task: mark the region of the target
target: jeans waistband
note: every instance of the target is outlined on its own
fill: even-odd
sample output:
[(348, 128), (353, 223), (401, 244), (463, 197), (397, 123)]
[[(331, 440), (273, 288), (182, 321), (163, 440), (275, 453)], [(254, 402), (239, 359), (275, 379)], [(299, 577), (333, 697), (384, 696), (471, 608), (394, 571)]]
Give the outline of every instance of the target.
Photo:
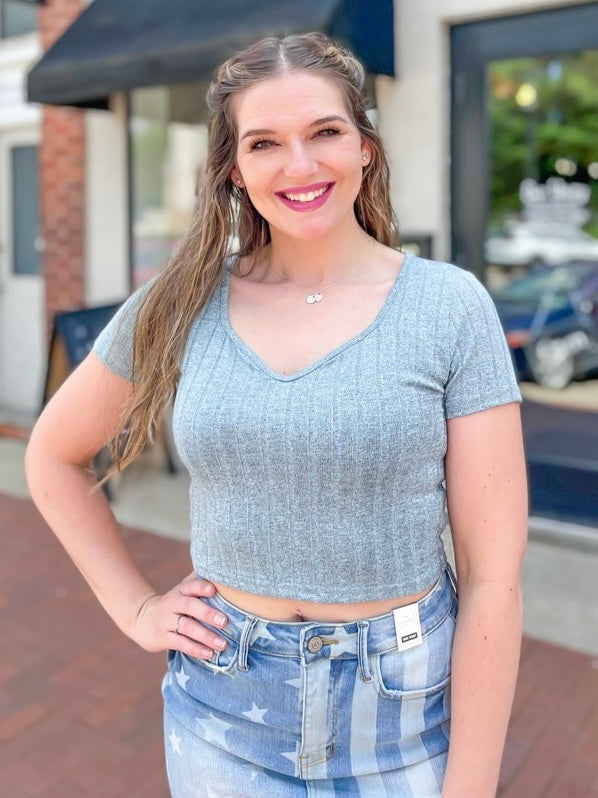
[[(370, 654), (382, 653), (396, 647), (396, 629), (392, 611), (379, 616), (342, 623), (334, 623), (317, 621), (283, 622), (266, 619), (244, 611), (217, 594), (202, 600), (223, 612), (228, 618), (228, 625), (217, 632), (244, 649), (250, 646), (254, 650), (279, 656), (314, 657), (322, 656), (357, 657), (363, 640), (367, 638), (367, 649)], [(419, 612), (422, 635), (430, 634), (446, 617), (455, 598), (453, 583), (447, 566), (432, 588), (417, 604)], [(310, 638), (319, 638), (319, 642), (309, 645)]]

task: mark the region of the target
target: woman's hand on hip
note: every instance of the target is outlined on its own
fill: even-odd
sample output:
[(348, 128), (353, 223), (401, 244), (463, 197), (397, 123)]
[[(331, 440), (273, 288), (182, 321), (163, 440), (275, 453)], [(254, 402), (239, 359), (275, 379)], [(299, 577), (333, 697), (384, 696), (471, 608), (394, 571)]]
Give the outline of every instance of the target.
[(224, 628), (229, 621), (224, 615), (203, 601), (201, 597), (214, 595), (215, 588), (212, 583), (204, 579), (197, 579), (193, 575), (185, 579), (163, 595), (155, 594), (145, 598), (139, 609), (130, 636), (134, 641), (144, 649), (151, 652), (164, 651), (170, 649), (179, 650), (188, 655), (200, 659), (209, 659), (215, 651), (221, 651), (226, 647), (227, 641), (211, 629), (206, 628), (205, 624), (218, 628)]

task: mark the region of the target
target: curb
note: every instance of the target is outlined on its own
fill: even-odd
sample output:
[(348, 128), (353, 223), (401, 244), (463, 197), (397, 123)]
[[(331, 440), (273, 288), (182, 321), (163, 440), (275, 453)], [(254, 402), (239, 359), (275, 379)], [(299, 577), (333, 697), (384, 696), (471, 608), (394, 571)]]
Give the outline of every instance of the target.
[(528, 520), (528, 526), (529, 536), (531, 540), (572, 548), (583, 551), (589, 551), (593, 553), (598, 553), (598, 528), (544, 517), (530, 516)]

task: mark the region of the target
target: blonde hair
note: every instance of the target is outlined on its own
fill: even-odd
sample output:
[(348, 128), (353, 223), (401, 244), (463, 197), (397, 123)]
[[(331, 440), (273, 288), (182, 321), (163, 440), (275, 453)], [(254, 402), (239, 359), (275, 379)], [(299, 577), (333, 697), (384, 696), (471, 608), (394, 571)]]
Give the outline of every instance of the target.
[(211, 117), (206, 171), (198, 192), (198, 201), (189, 230), (167, 266), (159, 273), (141, 304), (135, 323), (133, 339), (133, 366), (136, 377), (134, 390), (123, 411), (120, 428), (112, 443), (113, 464), (107, 475), (125, 467), (137, 457), (158, 426), (165, 406), (174, 395), (181, 357), (191, 323), (208, 300), (222, 277), (226, 259), (231, 255), (231, 242), (236, 235), (239, 245), (238, 256), (255, 255), (271, 240), (268, 223), (256, 210), (245, 192), (231, 181), (231, 171), (236, 164), (237, 130), (232, 107), (232, 98), (250, 87), (286, 72), (314, 71), (334, 80), (342, 91), (347, 110), (361, 137), (369, 143), (372, 153), (371, 162), (364, 170), (360, 192), (354, 204), (356, 218), (362, 228), (383, 245), (398, 246), (398, 232), (390, 201), (388, 164), (380, 137), (367, 116), (368, 102), (364, 86), (364, 72), (360, 62), (345, 49), (320, 33), (265, 38), (227, 60), (217, 71), (207, 93), (207, 102)]

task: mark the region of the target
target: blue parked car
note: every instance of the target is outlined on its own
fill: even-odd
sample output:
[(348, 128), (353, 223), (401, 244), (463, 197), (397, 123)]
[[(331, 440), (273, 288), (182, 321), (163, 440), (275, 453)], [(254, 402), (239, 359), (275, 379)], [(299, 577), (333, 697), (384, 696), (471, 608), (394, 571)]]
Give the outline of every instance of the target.
[(514, 280), (505, 287), (492, 294), (510, 347), (519, 379), (533, 381), (547, 388), (562, 389), (574, 379), (585, 378), (598, 373), (598, 262), (574, 262), (555, 267), (541, 266)]

